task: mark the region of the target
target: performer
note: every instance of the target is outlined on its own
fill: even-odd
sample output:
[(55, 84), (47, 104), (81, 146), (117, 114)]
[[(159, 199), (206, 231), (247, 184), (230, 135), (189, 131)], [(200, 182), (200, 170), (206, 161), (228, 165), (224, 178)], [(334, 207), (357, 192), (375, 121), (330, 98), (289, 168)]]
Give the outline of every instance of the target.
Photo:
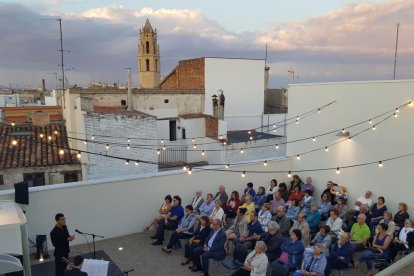
[(73, 264), (69, 264), (69, 269), (64, 272), (63, 276), (86, 276), (89, 274), (86, 272), (81, 271), (84, 259), (82, 256), (78, 255), (76, 256), (75, 256)]
[(54, 252), (55, 262), (55, 276), (62, 276), (64, 273), (66, 265), (62, 260), (62, 256), (67, 259), (70, 251), (69, 246), (69, 242), (75, 239), (75, 235), (69, 235), (68, 229), (67, 229), (65, 217), (62, 213), (58, 213), (55, 217), (56, 224), (52, 231), (50, 232), (50, 236), (52, 243), (55, 248)]

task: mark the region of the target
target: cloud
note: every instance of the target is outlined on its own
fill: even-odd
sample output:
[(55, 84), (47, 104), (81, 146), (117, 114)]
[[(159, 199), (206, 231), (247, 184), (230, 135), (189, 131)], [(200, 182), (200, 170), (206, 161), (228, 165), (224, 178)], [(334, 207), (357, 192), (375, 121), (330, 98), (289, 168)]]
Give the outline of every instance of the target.
[[(265, 44), (268, 44), (268, 63), (271, 67), (271, 83), (275, 88), (292, 81), (286, 71), (293, 67), (302, 82), (345, 80), (378, 79), (390, 78), (392, 70), (395, 44), (395, 22), (401, 22), (397, 76), (404, 78), (413, 77), (414, 67), (414, 35), (414, 2), (407, 0), (394, 0), (379, 4), (367, 3), (346, 5), (340, 9), (315, 17), (296, 22), (275, 25), (269, 33), (263, 31), (235, 33), (207, 17), (201, 10), (177, 9), (160, 9), (144, 8), (137, 10), (129, 9), (120, 5), (90, 9), (78, 14), (57, 14), (63, 18), (64, 48), (71, 51), (65, 54), (65, 64), (75, 69), (66, 73), (71, 84), (85, 85), (90, 81), (113, 82), (125, 82), (126, 76), (125, 67), (132, 67), (136, 74), (138, 35), (139, 28), (143, 26), (147, 16), (157, 31), (161, 52), (161, 74), (166, 75), (177, 64), (178, 60), (204, 56), (265, 58)], [(49, 73), (59, 72), (59, 31), (57, 21), (40, 19), (53, 19), (56, 14), (45, 14), (22, 5), (10, 4), (0, 4), (0, 37), (3, 37), (0, 49), (0, 85), (14, 84), (32, 86), (45, 77), (54, 89), (56, 81), (55, 75)], [(58, 5), (61, 1), (50, 0)]]

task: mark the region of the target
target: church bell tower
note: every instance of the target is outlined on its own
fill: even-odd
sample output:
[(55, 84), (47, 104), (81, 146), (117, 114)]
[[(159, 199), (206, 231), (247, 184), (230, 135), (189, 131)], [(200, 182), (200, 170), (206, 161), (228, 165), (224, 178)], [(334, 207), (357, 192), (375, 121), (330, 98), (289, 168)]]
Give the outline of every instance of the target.
[(138, 75), (140, 88), (157, 88), (160, 83), (160, 57), (159, 46), (157, 40), (157, 30), (153, 29), (148, 19), (147, 19), (145, 23), (144, 27), (139, 30), (140, 39), (138, 47)]

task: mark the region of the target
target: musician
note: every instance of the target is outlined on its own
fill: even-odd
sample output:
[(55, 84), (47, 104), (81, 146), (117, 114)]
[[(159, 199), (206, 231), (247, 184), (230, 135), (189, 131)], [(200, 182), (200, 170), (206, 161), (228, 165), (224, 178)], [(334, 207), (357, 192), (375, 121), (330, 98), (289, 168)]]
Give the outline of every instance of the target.
[(75, 239), (75, 235), (69, 235), (68, 229), (67, 229), (65, 217), (62, 213), (58, 213), (55, 217), (56, 224), (52, 231), (50, 232), (50, 236), (52, 243), (55, 248), (54, 252), (55, 262), (55, 276), (62, 276), (64, 273), (66, 265), (62, 260), (62, 256), (67, 259), (70, 251), (69, 246), (69, 242)]
[(64, 272), (63, 276), (87, 276), (88, 274), (88, 273), (81, 271), (84, 259), (82, 256), (78, 255), (76, 256), (75, 256), (73, 264), (69, 264), (69, 269)]

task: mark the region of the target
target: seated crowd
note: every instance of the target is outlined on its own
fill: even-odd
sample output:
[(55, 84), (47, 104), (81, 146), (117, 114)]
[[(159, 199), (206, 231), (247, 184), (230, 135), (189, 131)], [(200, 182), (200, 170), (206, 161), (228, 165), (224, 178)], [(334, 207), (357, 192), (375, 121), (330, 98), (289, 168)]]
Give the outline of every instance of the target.
[[(167, 245), (161, 249), (166, 253), (171, 253), (173, 249), (181, 246), (180, 240), (186, 240), (184, 259), (181, 265), (188, 265), (193, 272), (201, 271), (207, 276), (209, 269), (209, 259), (222, 260), (229, 254), (233, 256), (234, 262), (240, 266), (232, 275), (285, 275), (292, 271), (294, 276), (305, 275), (329, 275), (332, 269), (342, 270), (351, 267), (359, 268), (365, 263), (367, 275), (373, 275), (374, 261), (381, 259), (392, 263), (400, 251), (407, 251), (414, 248), (414, 223), (409, 217), (407, 204), (399, 203), (398, 212), (394, 215), (387, 210), (384, 196), (379, 196), (374, 204), (371, 190), (356, 199), (352, 207), (348, 200), (347, 188), (329, 181), (320, 196), (315, 196), (315, 188), (311, 177), (307, 177), (306, 184), (295, 174), (289, 186), (284, 183), (277, 184), (276, 180), (272, 179), (268, 188), (261, 186), (255, 191), (253, 183), (249, 182), (241, 194), (237, 191), (233, 191), (229, 198), (222, 184), (214, 197), (210, 192), (203, 200), (202, 191), (197, 191), (191, 202), (183, 208), (180, 197), (167, 195), (159, 210), (158, 214), (144, 230), (154, 229), (153, 245), (163, 245), (165, 230), (173, 231)], [(354, 257), (354, 252), (361, 252), (358, 258)]]

